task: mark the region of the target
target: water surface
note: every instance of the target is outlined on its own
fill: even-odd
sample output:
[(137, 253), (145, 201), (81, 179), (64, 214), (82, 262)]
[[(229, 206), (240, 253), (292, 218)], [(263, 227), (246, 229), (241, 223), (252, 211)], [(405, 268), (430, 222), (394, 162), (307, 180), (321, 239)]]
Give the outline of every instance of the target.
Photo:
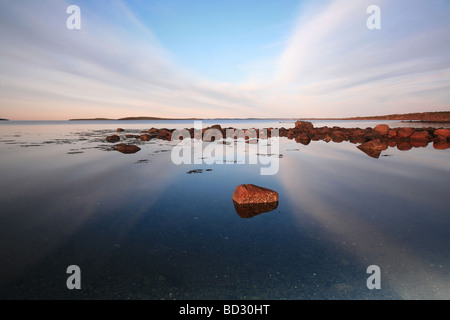
[[(312, 142), (306, 146), (281, 137), (279, 155), (280, 169), (275, 176), (260, 176), (260, 165), (241, 164), (205, 165), (174, 165), (169, 154), (174, 143), (155, 140), (140, 144), (142, 151), (128, 156), (112, 150), (103, 139), (119, 126), (134, 133), (151, 127), (188, 128), (195, 126), (192, 121), (76, 122), (9, 122), (0, 124), (0, 206), (0, 298), (101, 299), (450, 299), (450, 202), (448, 184), (450, 176), (450, 150), (435, 150), (432, 145), (407, 151), (390, 148), (378, 159), (370, 158), (350, 143)], [(281, 197), (276, 210), (245, 219), (237, 214), (231, 199), (236, 185), (250, 183), (276, 190)], [(215, 124), (245, 128), (294, 127), (294, 122), (273, 120), (203, 121), (204, 126)], [(82, 273), (82, 290), (68, 290), (66, 269), (70, 265), (79, 265)], [(381, 270), (381, 290), (368, 290), (366, 268), (377, 264)], [(380, 122), (312, 122), (317, 126), (369, 127)], [(409, 123), (389, 122), (391, 128)], [(196, 169), (204, 169), (201, 173), (187, 173)]]

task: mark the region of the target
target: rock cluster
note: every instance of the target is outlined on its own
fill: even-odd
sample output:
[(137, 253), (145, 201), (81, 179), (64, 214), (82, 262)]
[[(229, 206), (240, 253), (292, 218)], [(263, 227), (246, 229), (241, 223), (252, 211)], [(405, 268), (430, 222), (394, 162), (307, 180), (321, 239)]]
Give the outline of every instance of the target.
[(439, 141), (446, 141), (450, 136), (450, 129), (422, 128), (412, 128), (408, 127), (392, 128), (385, 124), (378, 125), (374, 128), (366, 128), (364, 129), (358, 128), (324, 127), (314, 128), (310, 122), (308, 126), (305, 121), (297, 121), (294, 128), (287, 129), (283, 128), (280, 129), (280, 136), (284, 136), (290, 139), (294, 139), (302, 141), (321, 140), (337, 142), (348, 141), (354, 143), (364, 143), (372, 140), (379, 139), (382, 141), (424, 141), (428, 142)]
[(376, 158), (380, 156), (381, 152), (389, 147), (396, 147), (401, 151), (409, 150), (414, 147), (424, 147), (432, 142), (435, 149), (446, 149), (450, 148), (450, 129), (422, 128), (413, 128), (407, 127), (391, 128), (385, 124), (378, 125), (374, 128), (366, 128), (364, 129), (358, 128), (324, 127), (314, 128), (311, 123), (303, 121), (297, 121), (294, 128), (287, 129), (283, 128), (278, 129), (280, 136), (295, 140), (297, 142), (306, 145), (313, 141), (322, 140), (328, 142), (332, 141), (338, 143), (345, 141), (357, 144), (361, 144), (357, 147), (370, 156)]
[[(280, 137), (284, 137), (302, 144), (307, 145), (312, 141), (320, 141), (340, 143), (346, 141), (352, 143), (359, 144), (358, 148), (370, 156), (376, 158), (380, 156), (381, 152), (389, 147), (396, 147), (400, 150), (408, 150), (414, 147), (424, 147), (432, 142), (435, 149), (446, 149), (450, 148), (450, 129), (398, 127), (399, 128), (391, 128), (385, 124), (380, 124), (373, 128), (369, 127), (364, 129), (358, 128), (327, 127), (327, 126), (315, 128), (311, 122), (303, 121), (297, 121), (293, 128), (279, 128), (278, 133)], [(217, 135), (227, 138), (244, 138), (249, 143), (253, 143), (259, 139), (266, 139), (272, 136), (273, 128), (231, 131), (235, 134), (230, 137), (227, 134), (229, 129), (236, 130), (233, 128), (223, 128), (219, 125), (214, 125), (210, 127), (203, 128), (201, 134), (193, 128), (186, 129), (192, 139), (202, 139), (205, 141), (214, 141)], [(160, 129), (156, 128), (142, 131), (138, 134), (125, 134), (125, 138), (146, 142), (155, 139), (170, 141), (172, 140), (172, 133), (176, 130), (164, 128)], [(116, 134), (106, 137), (106, 141), (110, 143), (118, 143), (122, 138)], [(118, 127), (117, 132), (121, 132), (126, 131)]]

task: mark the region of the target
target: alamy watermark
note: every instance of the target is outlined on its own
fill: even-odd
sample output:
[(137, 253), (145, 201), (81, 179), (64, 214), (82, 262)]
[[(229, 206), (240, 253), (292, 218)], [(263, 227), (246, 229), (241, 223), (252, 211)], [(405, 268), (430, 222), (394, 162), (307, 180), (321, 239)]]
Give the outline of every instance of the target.
[(376, 289), (381, 289), (381, 270), (379, 266), (375, 265), (369, 265), (366, 271), (367, 274), (371, 274), (367, 279), (366, 284), (367, 288), (371, 290)]
[(279, 169), (279, 129), (273, 129), (220, 129), (212, 127), (205, 130), (202, 126), (202, 121), (194, 121), (193, 133), (187, 129), (176, 130), (172, 132), (171, 140), (179, 142), (172, 148), (171, 158), (173, 163), (177, 165), (186, 164), (205, 164), (209, 165), (216, 164), (261, 164), (260, 175), (275, 175)]
[(69, 290), (74, 290), (72, 289), (80, 290), (81, 288), (81, 270), (79, 266), (75, 265), (71, 265), (67, 268), (66, 272), (67, 274), (71, 274), (68, 278), (66, 282), (66, 285)]
[(67, 18), (66, 23), (66, 27), (70, 30), (80, 30), (81, 28), (81, 11), (79, 6), (75, 5), (71, 5), (67, 7), (66, 13), (71, 15)]
[[(66, 19), (66, 25), (69, 30), (81, 30), (81, 10), (79, 6), (75, 5), (71, 5), (67, 7), (66, 13), (71, 15)], [(366, 13), (370, 15), (366, 21), (366, 25), (369, 30), (377, 30), (381, 29), (381, 8), (377, 5), (371, 5), (367, 8)]]
[(381, 10), (379, 6), (375, 5), (371, 5), (366, 9), (367, 14), (371, 14), (368, 18), (366, 22), (366, 25), (369, 30), (377, 30), (381, 29)]

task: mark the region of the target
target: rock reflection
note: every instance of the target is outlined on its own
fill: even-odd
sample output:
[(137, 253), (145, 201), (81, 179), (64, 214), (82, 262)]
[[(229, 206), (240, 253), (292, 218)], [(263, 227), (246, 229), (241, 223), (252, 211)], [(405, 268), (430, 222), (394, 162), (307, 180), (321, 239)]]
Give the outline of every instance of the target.
[[(328, 127), (314, 127), (312, 123), (305, 121), (297, 121), (294, 128), (287, 129), (283, 127), (279, 128), (279, 137), (285, 137), (288, 139), (304, 145), (308, 145), (313, 141), (321, 141), (339, 143), (346, 141), (354, 144), (358, 144), (358, 148), (372, 158), (379, 158), (382, 152), (390, 147), (395, 147), (399, 150), (406, 151), (416, 148), (427, 147), (429, 143), (433, 143), (433, 147), (438, 150), (450, 149), (450, 129), (429, 127), (425, 128), (413, 128), (409, 127), (391, 128), (385, 124), (379, 124), (373, 128), (369, 127), (364, 129), (360, 128)], [(222, 128), (219, 124), (214, 126), (203, 128), (201, 133), (195, 132), (194, 128), (186, 129), (192, 139), (202, 139), (205, 141), (213, 141), (211, 134), (211, 129), (219, 137), (228, 137), (227, 130), (232, 128)], [(232, 138), (236, 139), (240, 137), (250, 140), (259, 141), (256, 139), (267, 139), (273, 135), (272, 128), (264, 129), (238, 129)], [(153, 139), (160, 140), (171, 140), (172, 132), (176, 129), (161, 129), (153, 128), (147, 131), (140, 132), (149, 134), (141, 136), (136, 136), (136, 139), (142, 141), (149, 141)], [(117, 134), (106, 137), (106, 142), (118, 142), (121, 138)], [(134, 137), (131, 134), (126, 136)]]
[(278, 202), (267, 203), (249, 204), (240, 204), (233, 200), (234, 206), (237, 213), (241, 218), (251, 218), (255, 216), (259, 215), (263, 213), (268, 212), (275, 210), (278, 206)]

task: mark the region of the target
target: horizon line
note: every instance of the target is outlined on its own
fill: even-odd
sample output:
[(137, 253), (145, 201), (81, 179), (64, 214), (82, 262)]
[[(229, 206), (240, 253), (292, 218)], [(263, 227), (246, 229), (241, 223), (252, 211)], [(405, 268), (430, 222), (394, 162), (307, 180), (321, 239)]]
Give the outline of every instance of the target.
[[(0, 118), (0, 121), (141, 121), (157, 121), (180, 120), (426, 120), (424, 119), (413, 119), (421, 116), (442, 114), (446, 117), (445, 121), (450, 121), (450, 110), (446, 110), (442, 111), (432, 111), (382, 115), (341, 117), (206, 117), (202, 118), (194, 117), (184, 117), (178, 118), (160, 117), (142, 116), (118, 118), (116, 119), (99, 117), (93, 118), (54, 119), (30, 119), (26, 120), (22, 119), (14, 119)], [(404, 119), (386, 119), (389, 118), (395, 118), (395, 117)], [(412, 119), (407, 119), (408, 116)]]

